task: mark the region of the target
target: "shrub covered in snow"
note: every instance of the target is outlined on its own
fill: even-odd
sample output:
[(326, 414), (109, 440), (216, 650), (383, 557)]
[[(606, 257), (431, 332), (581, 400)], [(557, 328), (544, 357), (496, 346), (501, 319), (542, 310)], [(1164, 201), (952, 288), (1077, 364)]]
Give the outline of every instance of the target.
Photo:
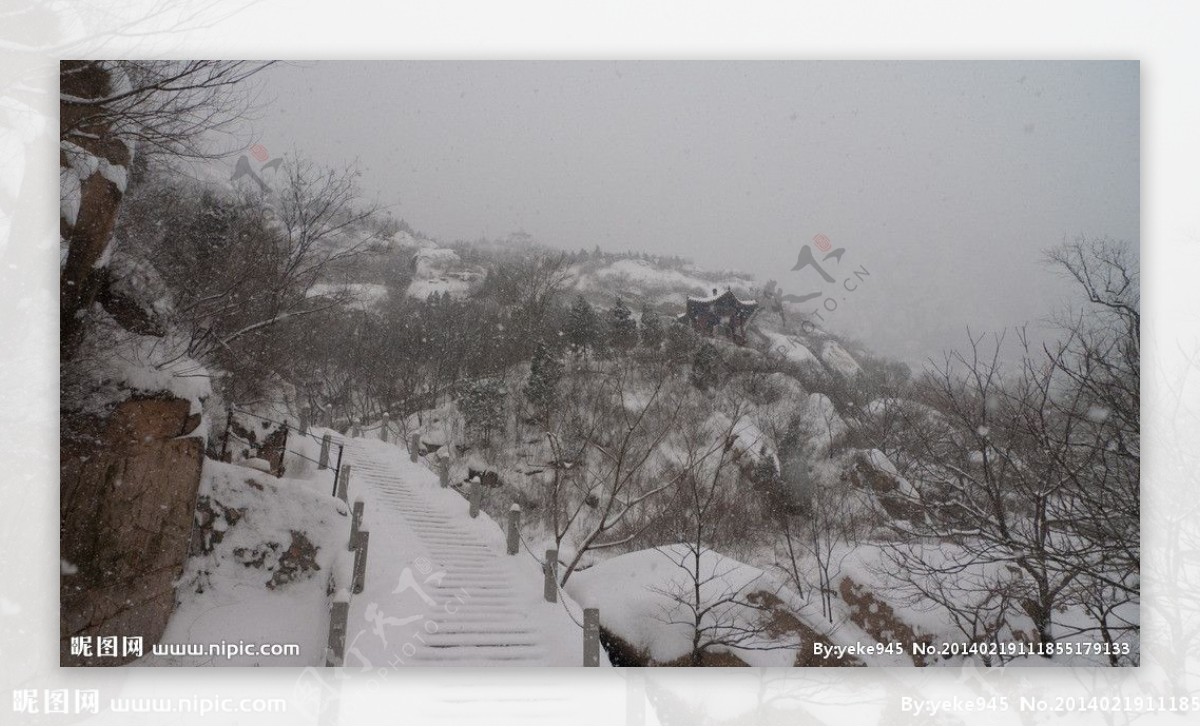
[[(324, 484), (313, 480), (281, 479), (247, 468), (206, 459), (197, 504), (193, 548), (177, 590), (178, 603), (162, 640), (167, 643), (198, 644), (244, 641), (256, 643), (300, 644), (300, 657), (238, 657), (218, 665), (313, 665), (321, 662), (329, 612), (327, 587), (337, 559), (344, 558), (349, 535), (349, 513), (344, 503), (322, 491)], [(145, 657), (143, 665), (212, 665), (195, 657)]]

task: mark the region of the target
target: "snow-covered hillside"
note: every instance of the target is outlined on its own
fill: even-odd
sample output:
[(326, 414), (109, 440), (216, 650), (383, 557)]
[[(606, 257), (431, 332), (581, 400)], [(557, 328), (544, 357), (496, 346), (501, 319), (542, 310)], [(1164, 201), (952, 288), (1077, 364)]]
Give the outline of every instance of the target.
[[(296, 466), (292, 476), (279, 478), (252, 468), (205, 460), (196, 513), (196, 541), (177, 589), (178, 603), (161, 641), (175, 646), (175, 653), (161, 655), (149, 654), (135, 664), (143, 666), (318, 666), (324, 663), (325, 635), (328, 627), (330, 574), (345, 556), (349, 532), (349, 509), (330, 493), (331, 470), (319, 472)], [(277, 656), (200, 654), (209, 644), (230, 643), (297, 645), (299, 653)], [(301, 450), (317, 454), (316, 447), (306, 446)], [(288, 458), (294, 466), (299, 458)]]
[(630, 665), (688, 665), (696, 633), (710, 655), (708, 665), (786, 666), (827, 664), (888, 666), (903, 665), (906, 659), (894, 654), (873, 654), (847, 659), (820, 656), (837, 646), (846, 647), (873, 642), (870, 636), (848, 620), (832, 625), (770, 573), (709, 550), (683, 544), (673, 544), (614, 557), (578, 575), (567, 589), (581, 605), (600, 609), (602, 627), (617, 640), (614, 647)]

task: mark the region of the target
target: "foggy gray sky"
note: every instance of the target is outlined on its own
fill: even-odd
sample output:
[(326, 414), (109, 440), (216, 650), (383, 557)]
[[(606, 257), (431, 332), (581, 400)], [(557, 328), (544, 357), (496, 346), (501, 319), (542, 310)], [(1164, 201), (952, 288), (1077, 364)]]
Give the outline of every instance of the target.
[(498, 237), (520, 229), (552, 247), (644, 251), (691, 256), (700, 266), (745, 270), (799, 295), (827, 288), (812, 270), (789, 272), (800, 246), (820, 232), (847, 250), (840, 270), (866, 266), (872, 276), (827, 318), (831, 328), (861, 340), (876, 351), (916, 363), (964, 340), (965, 329), (994, 330), (1043, 318), (1063, 299), (1067, 285), (1040, 264), (1041, 251), (1079, 233), (1139, 241), (1139, 70), (1136, 62), (897, 62), (504, 62), (323, 62), (277, 67), (264, 76), (265, 96), (272, 99), (255, 123), (257, 138), (276, 156), (292, 147), (322, 163), (362, 162), (364, 187), (416, 228), (439, 239)]

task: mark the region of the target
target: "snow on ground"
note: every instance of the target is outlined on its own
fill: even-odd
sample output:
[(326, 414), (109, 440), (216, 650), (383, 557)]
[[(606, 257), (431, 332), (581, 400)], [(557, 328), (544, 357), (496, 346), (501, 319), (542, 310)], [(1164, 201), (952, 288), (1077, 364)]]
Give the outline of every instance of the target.
[[(956, 627), (954, 618), (945, 607), (927, 598), (913, 598), (911, 586), (905, 583), (883, 545), (863, 542), (851, 548), (841, 547), (830, 560), (839, 564), (838, 582), (847, 577), (868, 590), (874, 598), (889, 605), (898, 618), (921, 633), (932, 636), (936, 642), (960, 643), (968, 639), (963, 631)], [(1020, 573), (1006, 567), (1005, 563), (967, 563), (970, 559), (959, 546), (947, 543), (915, 543), (895, 547), (908, 548), (925, 563), (957, 572), (956, 578), (968, 584), (1002, 583), (1021, 579)], [(1054, 614), (1055, 630), (1061, 642), (1095, 643), (1095, 634), (1068, 636), (1079, 628), (1095, 627), (1095, 623), (1079, 607), (1069, 607)], [(1004, 659), (1007, 663), (1016, 666), (1108, 666), (1107, 656), (1074, 654), (1047, 659), (1039, 656)], [(1000, 644), (1031, 639), (1036, 632), (1033, 623), (1027, 616), (1013, 612), (1008, 615), (1008, 625), (997, 635)], [(1138, 604), (1129, 604), (1120, 615), (1135, 624), (1138, 619)], [(956, 666), (971, 658), (959, 656), (932, 662), (937, 666)], [(976, 592), (963, 592), (961, 601), (964, 605), (984, 596)], [(1139, 644), (1133, 643), (1132, 650), (1137, 653)], [(925, 588), (937, 591), (931, 582)]]
[(706, 425), (707, 432), (729, 432), (731, 440), (729, 444), (736, 460), (746, 460), (752, 462), (758, 462), (764, 451), (778, 469), (779, 463), (773, 452), (773, 444), (768, 436), (761, 431), (748, 416), (741, 416), (735, 424), (726, 416), (718, 412), (711, 415)]
[(178, 601), (160, 643), (167, 644), (298, 644), (299, 656), (147, 655), (133, 664), (139, 666), (302, 666), (323, 664), (329, 616), (328, 576), (345, 552), (349, 534), (348, 508), (324, 490), (326, 484), (316, 479), (280, 478), (245, 468), (206, 459), (199, 493), (196, 521), (202, 552), (190, 556), (176, 592)]
[[(657, 549), (648, 549), (615, 557), (573, 575), (565, 588), (582, 606), (599, 608), (602, 626), (659, 664), (679, 659), (691, 652), (694, 629), (690, 624), (692, 614), (688, 599), (695, 580), (686, 563), (690, 556), (686, 545), (678, 544)], [(707, 549), (700, 559), (701, 608), (712, 606), (701, 626), (728, 637), (736, 627), (755, 628), (759, 622), (757, 611), (732, 603), (717, 604), (733, 595), (743, 597), (752, 590), (778, 590), (778, 584), (757, 569), (726, 558)], [(790, 664), (789, 653), (769, 660), (770, 665)], [(753, 638), (747, 645), (765, 646), (769, 640), (765, 636)], [(717, 651), (731, 651), (723, 647)]]
[(60, 167), (60, 217), (71, 226), (75, 226), (81, 201), (83, 183), (94, 174), (98, 172), (116, 187), (118, 192), (124, 193), (127, 183), (127, 174), (125, 166), (115, 164), (69, 141), (62, 141), (59, 146), (67, 164)]
[(429, 278), (445, 272), (460, 265), (462, 260), (455, 251), (445, 248), (421, 248), (415, 255), (415, 275), (419, 278)]
[(831, 399), (823, 393), (813, 393), (807, 398), (802, 413), (805, 429), (809, 435), (808, 445), (816, 452), (826, 452), (836, 444), (848, 431), (848, 427), (837, 411)]
[(628, 286), (650, 299), (663, 302), (673, 302), (682, 306), (681, 294), (710, 294), (714, 288), (720, 291), (730, 288), (736, 291), (745, 290), (750, 282), (746, 279), (734, 278), (711, 279), (698, 271), (687, 269), (664, 268), (648, 260), (626, 258), (598, 267), (586, 264), (572, 266), (570, 270), (576, 291), (583, 293), (602, 293), (610, 295)]
[(829, 340), (824, 343), (821, 350), (821, 358), (829, 368), (847, 378), (853, 378), (861, 372), (861, 368), (851, 355), (835, 341)]
[(440, 294), (446, 293), (455, 298), (462, 298), (467, 296), (478, 284), (482, 280), (482, 276), (468, 272), (446, 273), (430, 278), (419, 278), (412, 281), (407, 290), (407, 296), (422, 300), (435, 293)]
[(760, 329), (761, 333), (768, 339), (771, 351), (778, 353), (790, 362), (822, 369), (821, 362), (809, 349), (794, 337), (786, 334)]
[(332, 296), (345, 296), (353, 300), (357, 307), (364, 309), (370, 309), (385, 300), (388, 294), (388, 286), (380, 284), (358, 283), (320, 283), (313, 286), (308, 292), (308, 297)]
[(481, 271), (464, 266), (459, 255), (454, 251), (446, 248), (430, 247), (421, 247), (414, 255), (414, 276), (406, 292), (407, 296), (423, 300), (433, 293), (441, 294), (445, 293), (457, 298), (465, 297), (477, 288), (485, 277)]
[(93, 306), (94, 321), (85, 334), (79, 357), (96, 361), (88, 373), (89, 381), (79, 383), (85, 390), (79, 403), (83, 410), (96, 412), (128, 398), (131, 391), (147, 395), (166, 393), (192, 402), (191, 412), (201, 411), (201, 401), (212, 393), (209, 371), (194, 360), (182, 354), (185, 344), (168, 338), (140, 335), (126, 331), (98, 306)]
[[(437, 476), (421, 463), (411, 463), (403, 446), (366, 438), (348, 440), (346, 462), (354, 467), (350, 492), (351, 501), (363, 497), (366, 507), (365, 525), (371, 534), (365, 591), (352, 598), (347, 633), (346, 667), (523, 665), (536, 666), (581, 666), (583, 650), (581, 608), (563, 592), (556, 603), (545, 601), (541, 557), (523, 546), (516, 555), (507, 555), (504, 530), (484, 512), (470, 519), (467, 502), (455, 489), (441, 488)], [(602, 651), (602, 666), (608, 663)]]
[[(751, 666), (792, 666), (799, 656), (811, 654), (814, 646), (808, 635), (813, 633), (833, 644), (872, 644), (876, 642), (850, 623), (831, 626), (769, 573), (704, 548), (697, 569), (691, 549), (683, 543), (619, 555), (573, 575), (565, 588), (582, 606), (599, 608), (602, 627), (657, 664), (670, 663), (690, 655), (694, 632), (695, 583), (701, 581), (699, 609), (708, 609), (700, 623), (704, 636), (737, 643), (712, 647), (715, 653), (729, 653)], [(879, 665), (904, 664), (891, 656), (867, 660)], [(763, 610), (757, 605), (778, 603), (779, 610)], [(787, 628), (798, 621), (801, 627)]]
[(894, 477), (897, 483), (898, 490), (901, 495), (912, 500), (918, 499), (919, 494), (910, 482), (900, 474), (898, 470), (888, 457), (878, 449), (872, 449), (867, 452), (866, 457), (868, 461), (873, 467)]

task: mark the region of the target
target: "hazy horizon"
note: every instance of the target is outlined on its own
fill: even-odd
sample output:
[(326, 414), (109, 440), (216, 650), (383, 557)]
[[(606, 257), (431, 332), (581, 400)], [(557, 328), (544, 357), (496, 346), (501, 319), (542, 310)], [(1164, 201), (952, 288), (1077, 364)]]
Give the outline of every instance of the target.
[(1077, 235), (1106, 236), (1139, 244), (1140, 91), (1138, 62), (402, 62), (280, 64), (262, 75), (265, 103), (254, 126), (254, 139), (276, 154), (294, 148), (322, 164), (362, 163), (364, 188), (418, 230), (443, 240), (499, 238), (520, 230), (548, 247), (642, 251), (691, 257), (700, 267), (743, 270), (799, 296), (827, 288), (813, 269), (791, 272), (801, 246), (820, 233), (846, 252), (840, 264), (828, 263), (834, 278), (864, 266), (872, 275), (826, 318), (831, 329), (912, 364), (965, 341), (965, 330), (987, 331), (1034, 323), (1050, 314), (1072, 290), (1041, 263), (1042, 251)]

